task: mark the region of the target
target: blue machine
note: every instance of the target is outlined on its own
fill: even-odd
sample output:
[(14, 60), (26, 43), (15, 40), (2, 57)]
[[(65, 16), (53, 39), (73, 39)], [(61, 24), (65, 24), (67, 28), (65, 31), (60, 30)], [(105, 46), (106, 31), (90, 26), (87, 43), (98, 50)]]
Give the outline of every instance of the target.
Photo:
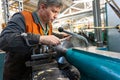
[(3, 80), (3, 71), (4, 63), (4, 59), (5, 53), (4, 52), (0, 52), (0, 80)]
[(71, 48), (73, 49), (68, 49), (65, 54), (65, 56), (68, 62), (75, 66), (80, 72), (81, 76), (81, 79), (79, 80), (120, 80), (120, 54), (118, 53), (106, 51), (93, 49), (89, 48), (86, 50), (82, 50), (79, 48)]

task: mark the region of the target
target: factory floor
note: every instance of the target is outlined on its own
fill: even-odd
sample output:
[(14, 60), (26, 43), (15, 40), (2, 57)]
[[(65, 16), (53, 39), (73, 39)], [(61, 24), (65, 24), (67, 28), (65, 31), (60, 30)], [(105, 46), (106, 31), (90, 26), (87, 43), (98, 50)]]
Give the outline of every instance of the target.
[[(38, 70), (34, 70), (32, 74), (33, 76), (33, 80), (70, 80), (62, 71), (61, 69), (60, 71), (56, 62), (51, 62), (53, 63), (49, 63), (41, 65), (40, 65)], [(73, 68), (72, 72), (73, 70), (77, 71), (77, 69), (76, 68), (72, 66), (73, 67), (72, 70)]]
[[(37, 68), (37, 69), (33, 71), (32, 76), (33, 74), (33, 79), (36, 80), (54, 80), (52, 79), (57, 80), (69, 80), (69, 79), (64, 77), (61, 72), (57, 67), (57, 64), (55, 62), (49, 63), (43, 64), (39, 66), (36, 66), (40, 68)], [(36, 68), (35, 66), (34, 68)]]

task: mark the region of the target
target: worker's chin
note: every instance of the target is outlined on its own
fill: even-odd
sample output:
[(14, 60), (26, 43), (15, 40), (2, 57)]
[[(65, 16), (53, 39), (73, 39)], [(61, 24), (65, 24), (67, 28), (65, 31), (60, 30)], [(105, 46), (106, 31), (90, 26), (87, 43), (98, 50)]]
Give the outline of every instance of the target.
[(55, 20), (52, 20), (54, 19), (50, 20), (52, 22)]

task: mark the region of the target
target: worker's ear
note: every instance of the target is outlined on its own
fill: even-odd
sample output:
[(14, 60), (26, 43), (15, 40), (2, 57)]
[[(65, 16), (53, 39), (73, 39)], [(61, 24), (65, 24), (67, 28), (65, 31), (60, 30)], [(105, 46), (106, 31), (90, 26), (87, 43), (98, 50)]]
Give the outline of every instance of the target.
[(44, 4), (41, 4), (40, 7), (42, 9), (46, 9), (48, 7)]

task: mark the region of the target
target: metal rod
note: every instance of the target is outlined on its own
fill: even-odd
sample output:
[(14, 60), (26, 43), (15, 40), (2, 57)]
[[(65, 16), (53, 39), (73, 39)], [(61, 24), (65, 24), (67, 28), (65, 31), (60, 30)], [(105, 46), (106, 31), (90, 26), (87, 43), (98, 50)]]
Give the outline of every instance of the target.
[(116, 25), (115, 27), (110, 26), (102, 27), (98, 27), (86, 28), (82, 28), (85, 29), (103, 29), (101, 28), (106, 29), (120, 29), (120, 25)]
[(120, 8), (119, 7), (114, 0), (111, 0), (114, 5), (115, 5), (118, 10), (119, 12), (120, 10)]

